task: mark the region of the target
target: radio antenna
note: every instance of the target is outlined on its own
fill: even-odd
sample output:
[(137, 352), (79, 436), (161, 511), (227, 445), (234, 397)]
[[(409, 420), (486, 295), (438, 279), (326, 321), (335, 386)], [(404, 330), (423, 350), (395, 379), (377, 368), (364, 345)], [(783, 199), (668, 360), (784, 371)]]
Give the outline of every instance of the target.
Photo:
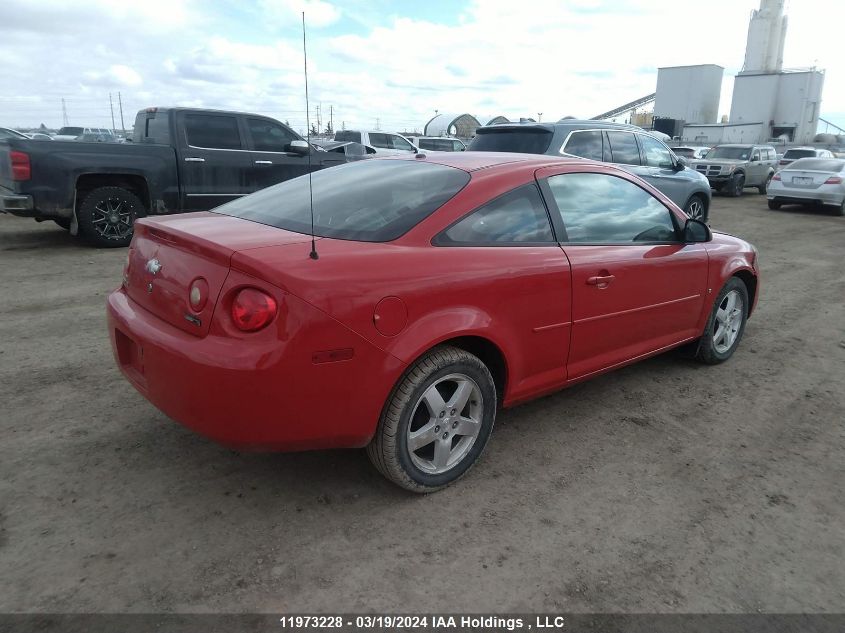
[(313, 197), (312, 174), (312, 146), (310, 140), (310, 134), (311, 130), (310, 121), (310, 111), (308, 91), (307, 62), (306, 35), (305, 13), (303, 10), (302, 15), (303, 45), (304, 68), (305, 88), (307, 140), (308, 148), (308, 168), (309, 190), (309, 196), (311, 227), (311, 251), (309, 255), (311, 259), (316, 260), (319, 258), (316, 248), (314, 229), (314, 214)]

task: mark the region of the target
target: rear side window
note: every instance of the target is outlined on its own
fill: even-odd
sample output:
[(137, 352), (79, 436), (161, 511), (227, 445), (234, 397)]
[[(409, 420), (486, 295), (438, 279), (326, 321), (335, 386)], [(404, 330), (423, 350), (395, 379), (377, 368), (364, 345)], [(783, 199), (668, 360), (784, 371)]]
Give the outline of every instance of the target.
[(788, 159), (795, 159), (811, 157), (815, 157), (816, 153), (815, 150), (791, 149), (785, 151), (783, 158)]
[[(143, 136), (138, 136), (135, 140), (139, 142), (143, 142), (157, 144), (169, 144), (170, 140), (170, 133), (169, 118), (166, 112), (157, 112), (147, 114), (144, 120), (143, 131)], [(136, 127), (136, 134), (139, 132)]]
[(280, 152), (285, 152), (288, 145), (297, 138), (290, 130), (277, 123), (264, 119), (252, 118), (248, 118), (247, 121), (250, 133), (251, 134), (255, 151)]
[(576, 131), (571, 134), (563, 150), (564, 153), (584, 158), (599, 161), (603, 161), (603, 135), (601, 131)]
[(486, 130), (482, 128), (477, 132), (468, 149), (478, 151), (510, 152), (523, 153), (544, 154), (550, 146), (553, 134), (549, 130), (535, 128), (495, 129)]
[(619, 164), (641, 165), (641, 163), (638, 146), (634, 134), (630, 132), (610, 131), (607, 134), (611, 148), (612, 158), (612, 162)]
[(234, 116), (197, 114), (187, 114), (184, 119), (187, 142), (190, 146), (201, 148), (230, 149), (243, 149), (237, 120)]
[(413, 151), (413, 147), (410, 143), (400, 136), (396, 135), (388, 135), (390, 144), (393, 149), (408, 151)]
[(340, 142), (353, 142), (362, 143), (360, 132), (342, 130), (335, 133), (335, 137), (334, 140)]
[[(322, 237), (383, 243), (396, 239), (430, 215), (462, 189), (471, 180), (468, 172), (447, 166), (410, 160), (366, 160), (353, 162), (314, 172), (312, 176), (313, 192), (314, 234)], [(305, 175), (275, 185), (216, 208), (214, 212), (241, 218), (307, 235), (311, 230), (309, 177)]]
[(501, 196), (481, 207), (459, 221), (435, 238), (434, 243), (438, 245), (512, 245), (534, 243), (553, 243), (554, 239), (546, 209), (536, 184), (532, 183), (518, 188)]
[(627, 180), (606, 174), (584, 173), (571, 173), (550, 177), (548, 182), (566, 229), (567, 242), (596, 244), (607, 243), (617, 244), (651, 242), (668, 242), (676, 240), (675, 226), (670, 212), (662, 203), (649, 193)]

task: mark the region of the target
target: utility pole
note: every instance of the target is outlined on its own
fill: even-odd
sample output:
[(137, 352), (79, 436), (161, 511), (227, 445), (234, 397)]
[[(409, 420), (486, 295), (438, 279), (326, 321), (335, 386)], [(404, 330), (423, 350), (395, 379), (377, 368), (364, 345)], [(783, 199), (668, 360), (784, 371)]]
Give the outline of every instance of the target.
[(125, 136), (126, 132), (125, 127), (122, 106), (122, 102), (121, 93), (119, 92), (118, 91), (119, 111), (120, 113), (121, 127), (123, 135)]
[(316, 125), (318, 133), (319, 134), (322, 128), (321, 129), (320, 110), (320, 105), (319, 103), (316, 107)]
[(110, 108), (111, 112), (112, 132), (114, 132), (115, 126), (114, 111), (112, 98), (112, 94), (110, 92), (109, 94)]
[(330, 127), (332, 131), (333, 132), (334, 132), (333, 119), (333, 105), (330, 105)]
[(538, 122), (541, 122), (542, 120), (542, 112), (538, 112)]
[(376, 122), (375, 129), (378, 131), (380, 131), (380, 118), (376, 118)]
[(68, 126), (68, 118), (65, 100), (65, 98), (60, 99), (62, 103), (63, 125), (64, 127)]

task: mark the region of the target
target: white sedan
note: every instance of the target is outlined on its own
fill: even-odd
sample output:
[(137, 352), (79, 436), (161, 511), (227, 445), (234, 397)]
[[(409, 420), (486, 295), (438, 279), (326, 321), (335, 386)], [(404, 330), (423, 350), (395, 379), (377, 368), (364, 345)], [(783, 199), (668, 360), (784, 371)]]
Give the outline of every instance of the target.
[(778, 209), (784, 204), (819, 204), (835, 207), (840, 215), (845, 215), (845, 160), (832, 158), (803, 158), (793, 162), (773, 176), (767, 188), (768, 205), (770, 209)]

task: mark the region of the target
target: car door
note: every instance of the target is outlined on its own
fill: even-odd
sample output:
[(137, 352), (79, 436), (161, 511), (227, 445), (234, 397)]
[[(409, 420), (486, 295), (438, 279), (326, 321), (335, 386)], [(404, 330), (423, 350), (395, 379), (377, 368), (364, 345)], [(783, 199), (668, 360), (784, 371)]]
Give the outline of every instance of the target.
[(683, 169), (678, 169), (670, 151), (662, 142), (646, 134), (638, 134), (637, 136), (640, 142), (644, 165), (648, 168), (644, 172), (644, 179), (657, 188), (683, 209), (689, 199), (690, 181), (683, 172)]
[(376, 149), (376, 153), (379, 155), (395, 155), (401, 153), (393, 148), (393, 145), (389, 134), (377, 132), (368, 133), (369, 145)]
[(748, 174), (746, 181), (746, 185), (756, 185), (765, 181), (767, 170), (767, 165), (763, 162), (760, 148), (752, 148), (751, 154), (749, 159)]
[(700, 335), (699, 325), (707, 290), (708, 256), (703, 244), (686, 244), (681, 240), (683, 220), (638, 184), (618, 173), (589, 170), (586, 166), (583, 170), (560, 174), (560, 168), (547, 168), (538, 172), (554, 219), (560, 224), (557, 234), (572, 269), (572, 331), (568, 367), (569, 379), (583, 377), (696, 337)]
[[(251, 165), (249, 169), (249, 182), (251, 190), (254, 191), (309, 173), (309, 157), (288, 151), (291, 141), (302, 139), (291, 130), (278, 122), (260, 117), (246, 117), (246, 124), (250, 141), (250, 149)], [(320, 168), (320, 162), (312, 153), (311, 160), (311, 169)]]
[(177, 116), (177, 129), (184, 131), (184, 138), (180, 139), (180, 175), (184, 209), (194, 211), (207, 210), (252, 192), (249, 180), (252, 159), (246, 145), (238, 117), (233, 114), (220, 114), (181, 112)]

